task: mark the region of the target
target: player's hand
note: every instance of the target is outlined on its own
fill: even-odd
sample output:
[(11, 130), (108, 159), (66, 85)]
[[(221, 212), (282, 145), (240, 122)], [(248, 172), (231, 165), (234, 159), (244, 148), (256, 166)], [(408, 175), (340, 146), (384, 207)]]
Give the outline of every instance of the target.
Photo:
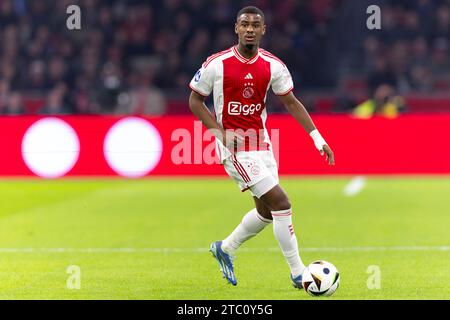
[(224, 140), (223, 138), (223, 143), (231, 152), (235, 152), (245, 141), (244, 137), (240, 135), (232, 130), (225, 130), (223, 134)]
[(330, 147), (329, 146), (325, 144), (322, 148), (323, 149), (319, 150), (321, 155), (324, 156), (322, 155), (326, 154), (326, 160), (328, 163), (328, 164), (333, 166), (335, 165), (334, 154)]

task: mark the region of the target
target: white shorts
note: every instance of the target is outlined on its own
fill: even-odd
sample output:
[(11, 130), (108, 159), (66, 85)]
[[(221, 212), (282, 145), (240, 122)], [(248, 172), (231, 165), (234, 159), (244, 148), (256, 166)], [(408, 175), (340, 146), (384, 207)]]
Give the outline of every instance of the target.
[(279, 183), (278, 172), (278, 167), (272, 151), (240, 151), (226, 159), (223, 164), (228, 175), (236, 181), (242, 191), (250, 190), (253, 196), (260, 197), (269, 191)]

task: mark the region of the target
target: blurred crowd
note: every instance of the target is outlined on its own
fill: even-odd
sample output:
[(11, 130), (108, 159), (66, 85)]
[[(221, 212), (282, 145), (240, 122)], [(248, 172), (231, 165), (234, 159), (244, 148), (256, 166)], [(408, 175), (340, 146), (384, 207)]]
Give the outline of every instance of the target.
[(367, 36), (364, 43), (364, 57), (366, 66), (370, 71), (368, 82), (369, 87), (373, 91), (379, 84), (383, 83), (398, 87), (401, 92), (413, 91), (433, 91), (433, 75), (449, 75), (450, 67), (449, 50), (450, 42), (450, 6), (448, 1), (422, 0), (415, 1), (398, 1), (398, 6), (386, 6), (383, 11), (383, 28), (378, 34)]
[[(47, 114), (85, 114), (106, 113), (129, 114), (163, 114), (169, 112), (170, 101), (184, 96), (189, 92), (187, 85), (197, 69), (209, 54), (228, 48), (237, 41), (233, 31), (236, 12), (245, 5), (256, 5), (265, 11), (268, 31), (261, 46), (282, 58), (288, 66), (298, 87), (303, 90), (319, 88), (334, 88), (346, 72), (362, 74), (370, 97), (382, 85), (389, 86), (393, 94), (404, 94), (412, 91), (431, 92), (438, 89), (435, 78), (449, 76), (450, 2), (445, 0), (373, 1), (380, 3), (382, 10), (382, 30), (371, 32), (362, 27), (357, 41), (332, 44), (333, 30), (339, 30), (339, 24), (348, 24), (348, 20), (337, 19), (353, 4), (365, 2), (353, 0), (290, 0), (282, 1), (260, 0), (254, 1), (208, 0), (78, 0), (0, 0), (0, 114), (42, 113)], [(72, 3), (81, 7), (81, 30), (67, 30), (66, 20), (70, 15), (65, 11)], [(345, 65), (337, 52), (356, 51), (351, 64)], [(46, 100), (43, 104), (32, 108), (24, 102), (33, 98)], [(359, 13), (364, 20), (367, 16), (365, 10)]]

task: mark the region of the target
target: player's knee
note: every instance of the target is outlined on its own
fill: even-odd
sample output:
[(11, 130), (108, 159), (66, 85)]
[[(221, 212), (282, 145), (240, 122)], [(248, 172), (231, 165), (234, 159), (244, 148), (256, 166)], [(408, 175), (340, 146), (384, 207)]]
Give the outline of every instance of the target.
[(281, 202), (280, 207), (281, 207), (280, 210), (287, 210), (291, 209), (292, 206), (289, 200), (289, 199), (286, 198), (286, 199)]
[(272, 220), (272, 216), (271, 211), (265, 208), (260, 210), (258, 208), (258, 212), (263, 218), (267, 219)]
[(291, 209), (291, 204), (288, 198), (286, 197), (282, 197), (284, 198), (280, 199), (277, 201), (272, 205), (273, 211), (276, 211), (287, 210)]
[(258, 214), (264, 218), (268, 219), (272, 219), (271, 211), (266, 207), (263, 205), (259, 203), (256, 203), (256, 207)]

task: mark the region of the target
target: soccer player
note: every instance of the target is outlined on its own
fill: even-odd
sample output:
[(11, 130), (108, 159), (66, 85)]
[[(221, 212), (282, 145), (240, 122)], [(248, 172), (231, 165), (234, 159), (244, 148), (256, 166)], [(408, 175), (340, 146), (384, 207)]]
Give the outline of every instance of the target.
[[(226, 50), (210, 56), (202, 65), (190, 82), (191, 94), (189, 100), (190, 109), (216, 137), (216, 151), (221, 163), (230, 177), (236, 181), (242, 191), (250, 190), (256, 206), (244, 216), (241, 223), (224, 240), (212, 242), (210, 250), (219, 263), (223, 275), (231, 284), (236, 285), (237, 281), (234, 272), (233, 259), (238, 248), (273, 222), (273, 232), (290, 268), (290, 277), (294, 287), (302, 289), (302, 274), (305, 267), (299, 255), (297, 239), (293, 230), (291, 204), (287, 195), (279, 183), (277, 164), (274, 157), (270, 140), (265, 125), (267, 114), (265, 101), (269, 86), (281, 100), (289, 112), (312, 138), (316, 147), (322, 155), (326, 154), (326, 160), (330, 165), (334, 165), (334, 156), (332, 151), (316, 128), (305, 108), (293, 94), (293, 83), (290, 73), (284, 63), (275, 56), (259, 47), (260, 40), (266, 31), (264, 14), (258, 7), (250, 6), (242, 9), (238, 12), (234, 30), (238, 37), (238, 44)], [(215, 118), (205, 105), (205, 98), (213, 92)]]

